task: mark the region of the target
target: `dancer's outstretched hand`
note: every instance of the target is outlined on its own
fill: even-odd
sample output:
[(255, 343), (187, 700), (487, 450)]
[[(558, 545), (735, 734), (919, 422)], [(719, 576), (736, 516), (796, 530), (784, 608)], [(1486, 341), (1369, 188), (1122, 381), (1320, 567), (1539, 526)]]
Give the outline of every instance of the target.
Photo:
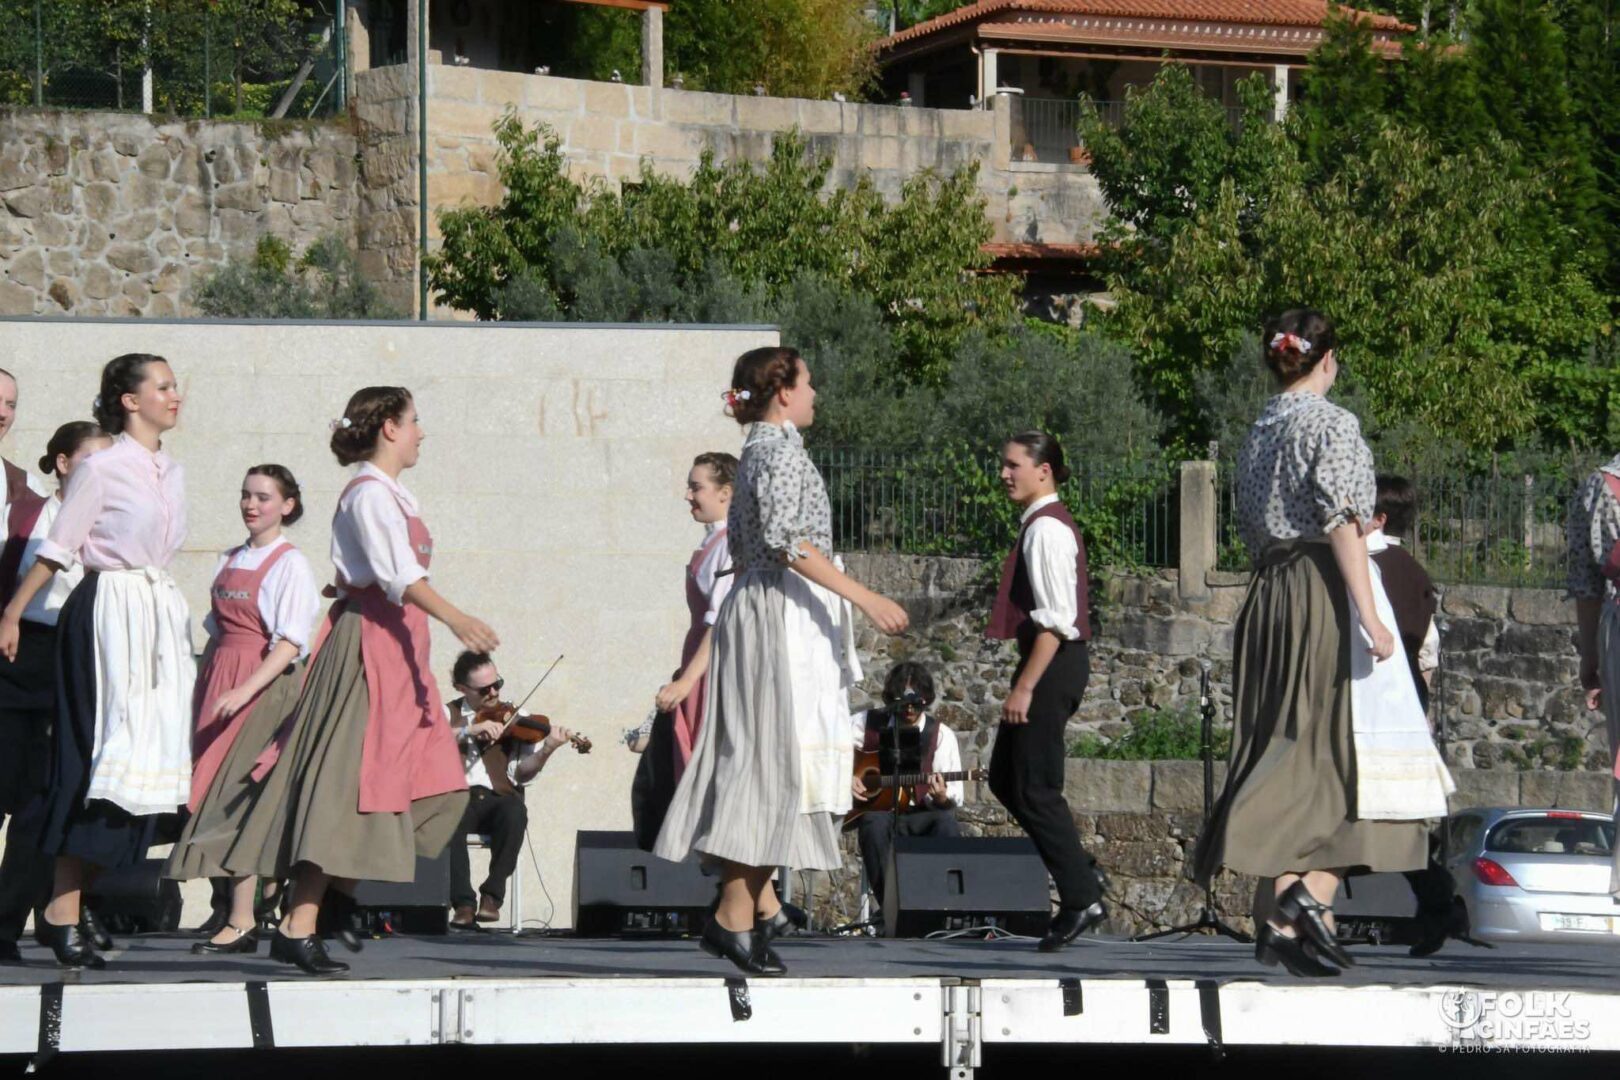
[(862, 610), (883, 633), (891, 635), (897, 635), (904, 632), (909, 626), (909, 616), (900, 605), (889, 599), (873, 592), (871, 599), (860, 606)]

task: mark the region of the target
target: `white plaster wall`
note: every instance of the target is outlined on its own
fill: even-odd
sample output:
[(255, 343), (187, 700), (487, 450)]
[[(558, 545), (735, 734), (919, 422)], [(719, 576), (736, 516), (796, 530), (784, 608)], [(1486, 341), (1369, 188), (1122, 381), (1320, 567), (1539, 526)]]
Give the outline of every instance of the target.
[[(329, 425), (354, 390), (373, 383), (411, 387), (428, 435), (420, 464), (402, 479), (419, 498), (435, 538), (434, 584), (457, 605), (491, 623), (504, 640), (497, 658), (510, 694), (522, 695), (559, 652), (566, 657), (529, 707), (590, 735), (597, 747), (588, 757), (560, 750), (527, 795), (534, 860), (523, 856), (525, 915), (530, 925), (569, 925), (575, 830), (629, 828), (629, 786), (636, 762), (617, 736), (643, 719), (656, 689), (676, 667), (686, 622), (684, 563), (702, 536), (681, 498), (690, 458), (705, 450), (738, 451), (741, 432), (719, 409), (736, 355), (779, 338), (770, 328), (403, 323), (319, 324), (21, 318), (0, 320), (0, 365), (16, 373), (20, 386), (19, 416), (0, 453), (31, 469), (57, 424), (87, 417), (103, 362), (124, 351), (154, 352), (170, 359), (186, 395), (179, 427), (165, 443), (186, 469), (192, 529), (176, 568), (199, 628), (216, 553), (244, 538), (235, 503), (242, 473), (252, 464), (274, 461), (291, 467), (304, 488), (309, 512), (290, 534), (329, 581), (329, 524), (336, 497), (349, 477), (328, 451)], [(433, 664), (446, 698), (458, 642), (435, 624)], [(187, 889), (188, 924), (206, 915), (206, 881)], [(475, 885), (485, 857), (474, 853)], [(551, 902), (536, 879), (536, 860)]]

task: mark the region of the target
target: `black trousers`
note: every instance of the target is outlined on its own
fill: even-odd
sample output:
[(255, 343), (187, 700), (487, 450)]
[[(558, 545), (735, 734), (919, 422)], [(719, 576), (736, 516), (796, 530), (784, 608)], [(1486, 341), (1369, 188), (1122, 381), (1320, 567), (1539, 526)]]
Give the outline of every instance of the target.
[(1423, 919), (1438, 920), (1445, 918), (1451, 912), (1455, 896), (1455, 883), (1450, 871), (1442, 864), (1439, 840), (1439, 830), (1431, 832), (1427, 865), (1423, 869), (1405, 871), (1404, 875), (1418, 903), (1418, 916)]
[(869, 887), (881, 906), (884, 896), (885, 874), (894, 836), (921, 836), (956, 837), (962, 834), (953, 808), (941, 809), (920, 809), (895, 815), (887, 812), (875, 812), (862, 815), (857, 824), (859, 848)]
[[(469, 789), (469, 800), (457, 836), (450, 842), (451, 882), (451, 902), (453, 906), (477, 906), (479, 893), (487, 895), (498, 903), (504, 903), (507, 883), (516, 868), (523, 842), (527, 823), (527, 813), (521, 794), (501, 796), (482, 786), (475, 786)], [(469, 853), (463, 837), (470, 833), (489, 835), (491, 843), (489, 874), (476, 894), (472, 886)]]
[[(1067, 721), (1077, 710), (1089, 679), (1089, 652), (1085, 641), (1063, 642), (1034, 690), (1026, 725), (999, 725), (987, 778), (992, 792), (1031, 838), (1054, 882), (1063, 908), (1082, 909), (1101, 899), (1101, 887), (1092, 857), (1084, 850), (1063, 792), (1066, 754), (1065, 731)], [(1021, 659), (1013, 682), (1027, 662), (1028, 648), (1020, 641)]]
[(17, 943), (30, 912), (42, 908), (50, 896), (54, 859), (40, 850), (41, 807), (50, 750), (49, 731), (51, 712), (47, 710), (24, 712), (0, 711), (0, 814), (11, 815), (6, 832), (4, 854), (0, 859), (0, 941)]

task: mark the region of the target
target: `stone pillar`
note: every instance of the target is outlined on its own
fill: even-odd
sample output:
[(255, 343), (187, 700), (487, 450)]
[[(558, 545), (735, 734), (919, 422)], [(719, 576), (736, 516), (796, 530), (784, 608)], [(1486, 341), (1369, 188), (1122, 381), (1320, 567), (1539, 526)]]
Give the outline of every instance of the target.
[(1289, 80), (1289, 69), (1287, 65), (1278, 64), (1274, 66), (1274, 120), (1280, 123), (1286, 118), (1288, 106)]
[(655, 91), (664, 85), (663, 58), (663, 9), (654, 7), (643, 10), (641, 21), (643, 83)]
[(1180, 545), (1178, 565), (1178, 592), (1183, 599), (1202, 599), (1208, 596), (1207, 576), (1216, 566), (1218, 511), (1215, 463), (1210, 461), (1188, 461), (1182, 463), (1180, 477)]
[(994, 97), (998, 83), (997, 63), (998, 57), (998, 50), (992, 49), (983, 49), (980, 54), (980, 92), (979, 97), (982, 103), (988, 101)]
[(347, 35), (346, 55), (349, 81), (352, 88), (355, 73), (371, 69), (371, 50), (367, 0), (348, 0), (346, 21)]

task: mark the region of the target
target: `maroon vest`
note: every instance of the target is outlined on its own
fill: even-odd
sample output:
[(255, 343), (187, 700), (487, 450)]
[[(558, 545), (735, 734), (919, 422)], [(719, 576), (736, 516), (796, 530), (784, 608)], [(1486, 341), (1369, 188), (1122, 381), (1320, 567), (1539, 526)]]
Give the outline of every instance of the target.
[(26, 546), (47, 500), (28, 487), (26, 472), (9, 461), (4, 461), (7, 505), (6, 538), (0, 553), (0, 607), (8, 604), (17, 587), (19, 570)]
[(989, 638), (1007, 640), (1021, 637), (1033, 629), (1029, 613), (1036, 605), (1022, 550), (1025, 533), (1033, 522), (1044, 517), (1055, 518), (1068, 527), (1074, 535), (1077, 544), (1076, 587), (1077, 616), (1075, 624), (1081, 640), (1088, 640), (1091, 635), (1089, 611), (1087, 562), (1083, 537), (1065, 506), (1060, 501), (1049, 504), (1032, 514), (1023, 524), (1004, 564), (1001, 581), (986, 634)]

